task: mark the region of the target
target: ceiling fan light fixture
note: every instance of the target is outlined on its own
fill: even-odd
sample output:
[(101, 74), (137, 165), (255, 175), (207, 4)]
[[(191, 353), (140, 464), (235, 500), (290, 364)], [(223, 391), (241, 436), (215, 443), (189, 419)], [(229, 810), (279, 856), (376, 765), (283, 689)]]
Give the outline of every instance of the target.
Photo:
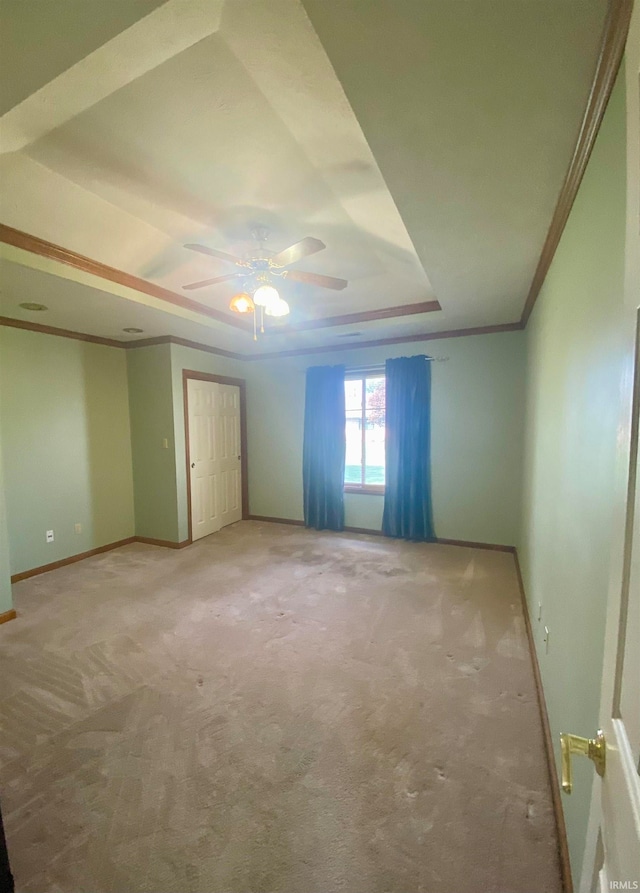
[(272, 317), (282, 317), (288, 315), (290, 311), (288, 303), (283, 298), (278, 298), (278, 300), (268, 304), (265, 308), (265, 315)]
[(254, 303), (250, 295), (244, 292), (242, 292), (233, 296), (230, 303), (230, 309), (239, 313), (251, 313), (255, 308)]
[(281, 300), (279, 293), (272, 285), (262, 285), (255, 291), (253, 298), (255, 306), (264, 307), (268, 313), (267, 307), (274, 306)]

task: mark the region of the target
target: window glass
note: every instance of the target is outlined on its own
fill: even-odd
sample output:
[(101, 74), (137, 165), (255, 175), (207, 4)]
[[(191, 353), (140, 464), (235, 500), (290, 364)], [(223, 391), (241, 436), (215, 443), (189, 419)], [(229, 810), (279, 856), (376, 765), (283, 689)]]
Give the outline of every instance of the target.
[(362, 453), (363, 449), (362, 436), (362, 409), (356, 410), (347, 410), (346, 415), (346, 447), (345, 470), (345, 483), (350, 484), (362, 484)]
[(345, 484), (350, 486), (375, 487), (383, 487), (385, 482), (385, 379), (383, 375), (365, 375), (357, 377), (350, 377), (345, 382), (346, 428), (346, 445)]
[(364, 483), (374, 485), (385, 485), (385, 449), (384, 426), (375, 425), (367, 426), (365, 432), (365, 455), (366, 461), (364, 466), (365, 476)]
[(362, 405), (363, 381), (362, 379), (348, 380), (345, 381), (345, 407), (347, 411), (356, 410), (361, 411)]

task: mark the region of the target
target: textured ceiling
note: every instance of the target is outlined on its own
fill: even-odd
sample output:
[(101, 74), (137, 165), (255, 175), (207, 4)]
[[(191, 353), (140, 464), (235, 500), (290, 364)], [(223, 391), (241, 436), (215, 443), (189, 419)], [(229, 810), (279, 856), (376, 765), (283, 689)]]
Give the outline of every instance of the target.
[(304, 5), (342, 84), (442, 305), (464, 308), (475, 319), (495, 308), (504, 322), (519, 318), (577, 137), (592, 80), (606, 6), (604, 2), (481, 0), (402, 0), (303, 0)]
[[(234, 271), (228, 264), (189, 253), (182, 244), (196, 240), (233, 253), (249, 249), (251, 224), (267, 225), (273, 252), (308, 235), (324, 240), (328, 248), (296, 266), (350, 280), (342, 293), (283, 282), (292, 317), (263, 342), (265, 351), (336, 343), (355, 330), (365, 339), (514, 322), (519, 318), (578, 131), (595, 66), (604, 16), (605, 0), (458, 0), (303, 0), (176, 0), (105, 4), (60, 0), (55, 9), (67, 28), (54, 28), (49, 13), (33, 25), (33, 3), (5, 3), (14, 46), (2, 65), (10, 86), (2, 122), (4, 154), (0, 158), (4, 223), (177, 292), (184, 283)], [(26, 253), (12, 252), (3, 290), (2, 314), (18, 317), (17, 298), (48, 303), (47, 323), (113, 337), (130, 321), (136, 300), (144, 304), (145, 334), (175, 334), (234, 350), (252, 350), (250, 334), (205, 318), (185, 317), (175, 306), (157, 307), (130, 291), (124, 299), (107, 283), (75, 282), (67, 297), (62, 286), (71, 269), (55, 263), (37, 273)], [(425, 302), (438, 298), (441, 311), (296, 332), (287, 329), (318, 319)], [(225, 284), (188, 295), (223, 314), (234, 289)], [(40, 42), (42, 58), (31, 67), (35, 40)], [(88, 289), (83, 311), (77, 296)]]
[(1, 9), (0, 52), (0, 115), (4, 113), (110, 39), (162, 4), (163, 0), (50, 0), (2, 0)]

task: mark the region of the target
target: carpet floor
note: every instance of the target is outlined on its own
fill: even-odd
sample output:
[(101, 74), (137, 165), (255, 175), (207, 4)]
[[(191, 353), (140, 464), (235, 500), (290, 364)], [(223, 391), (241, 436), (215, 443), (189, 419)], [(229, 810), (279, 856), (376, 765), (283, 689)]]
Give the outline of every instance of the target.
[(556, 836), (539, 713), (512, 555), (443, 545), (412, 544), (359, 535), (320, 533), (278, 524), (240, 522), (179, 552), (136, 543), (19, 583), (14, 588), (18, 619), (0, 627), (0, 792), (17, 893), (441, 893), (561, 893)]

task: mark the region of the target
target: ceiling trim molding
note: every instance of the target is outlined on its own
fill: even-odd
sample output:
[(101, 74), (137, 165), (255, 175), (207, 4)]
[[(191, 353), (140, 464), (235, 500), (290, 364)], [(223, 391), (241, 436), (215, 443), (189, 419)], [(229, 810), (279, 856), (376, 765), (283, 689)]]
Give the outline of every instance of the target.
[(39, 333), (59, 336), (81, 341), (94, 343), (112, 347), (121, 347), (126, 346), (126, 342), (122, 342), (115, 339), (111, 339), (70, 330), (54, 327), (29, 321), (0, 316), (0, 326), (22, 329)]
[(399, 305), (373, 310), (317, 319), (299, 323), (271, 328), (265, 334), (276, 335), (328, 327), (338, 327), (353, 324), (357, 325), (366, 322), (383, 319), (391, 319), (411, 315), (428, 313), (443, 310), (438, 300), (431, 300), (412, 304)]
[[(215, 309), (144, 279), (117, 269), (35, 236), (0, 223), (0, 242), (67, 265), (103, 279), (108, 280), (158, 299), (211, 318), (249, 333), (252, 329), (246, 322), (238, 317)], [(282, 334), (326, 327), (336, 327), (382, 319), (439, 311), (443, 308), (436, 299), (412, 304), (402, 305), (308, 321), (281, 328)]]
[(522, 322), (518, 322), (459, 329), (384, 338), (373, 340), (304, 348), (249, 355), (242, 357), (248, 361), (274, 359), (322, 353), (340, 352), (349, 350), (390, 345), (470, 336), (506, 332), (519, 331), (523, 329)]
[(158, 299), (249, 332), (249, 327), (240, 319), (214, 309), (141, 278), (104, 264), (50, 242), (0, 223), (0, 241), (26, 251), (67, 265), (103, 279), (108, 280)]
[(182, 338), (177, 336), (168, 335), (153, 338), (132, 340), (134, 341), (120, 342), (120, 346), (129, 349), (142, 348), (162, 344), (173, 344), (190, 348), (236, 360), (244, 360), (249, 359), (247, 355), (231, 351)]
[(175, 336), (163, 336), (127, 341), (107, 338), (90, 334), (46, 325), (24, 320), (0, 316), (0, 326), (16, 328), (34, 332), (124, 349), (142, 348), (164, 344), (175, 344), (237, 360), (244, 360), (248, 358), (246, 355), (229, 351)]
[(479, 335), (522, 330), (523, 326), (521, 322), (485, 326), (385, 338), (374, 340), (295, 349), (254, 354), (241, 354), (171, 335), (125, 341), (117, 340), (7, 317), (0, 316), (0, 326), (10, 327), (128, 350), (164, 344), (174, 344), (240, 361), (253, 361), (267, 359), (275, 359), (321, 353), (336, 352), (361, 348)]
[(557, 249), (582, 180), (606, 110), (624, 52), (634, 0), (609, 0), (608, 7), (598, 59), (586, 108), (571, 161), (563, 183), (550, 225), (526, 300), (521, 318), (522, 326), (526, 326)]

